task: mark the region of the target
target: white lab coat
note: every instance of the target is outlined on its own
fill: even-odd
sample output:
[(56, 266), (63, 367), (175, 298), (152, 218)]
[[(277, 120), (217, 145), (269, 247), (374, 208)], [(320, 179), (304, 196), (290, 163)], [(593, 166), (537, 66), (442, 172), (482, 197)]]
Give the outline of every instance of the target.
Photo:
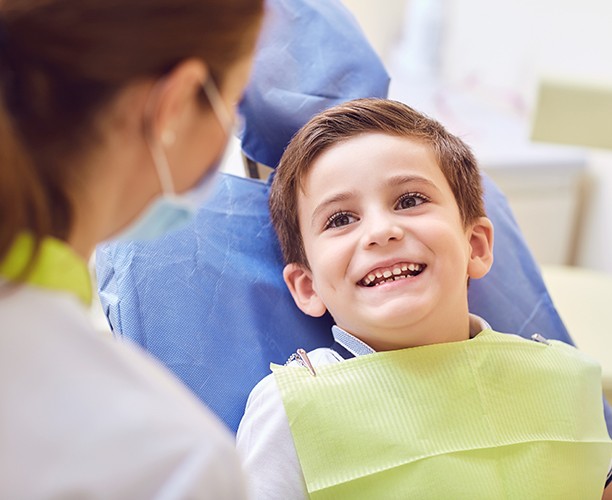
[(231, 436), (217, 419), (208, 411), (164, 369), (134, 347), (95, 332), (81, 302), (69, 292), (54, 291), (23, 285), (6, 297), (4, 286), (0, 298), (0, 498), (21, 499), (73, 498), (128, 499), (180, 499), (187, 498), (244, 499), (242, 473)]

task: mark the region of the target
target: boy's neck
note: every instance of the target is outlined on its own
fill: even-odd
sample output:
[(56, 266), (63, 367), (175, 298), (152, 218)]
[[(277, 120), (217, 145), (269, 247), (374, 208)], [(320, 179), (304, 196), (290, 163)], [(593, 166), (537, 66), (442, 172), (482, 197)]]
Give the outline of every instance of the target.
[[(422, 331), (413, 330), (407, 334), (405, 331), (400, 332), (388, 331), (378, 331), (374, 336), (372, 333), (362, 334), (348, 330), (340, 325), (336, 325), (335, 327), (352, 336), (360, 343), (365, 346), (365, 350), (370, 349), (375, 352), (379, 352), (442, 343), (464, 341), (474, 337), (483, 330), (490, 327), (483, 319), (475, 315), (468, 313), (464, 321), (459, 322), (455, 321), (453, 327), (438, 328), (434, 332), (432, 328), (425, 327)], [(375, 341), (371, 339), (382, 339), (396, 339), (401, 340), (398, 342)]]

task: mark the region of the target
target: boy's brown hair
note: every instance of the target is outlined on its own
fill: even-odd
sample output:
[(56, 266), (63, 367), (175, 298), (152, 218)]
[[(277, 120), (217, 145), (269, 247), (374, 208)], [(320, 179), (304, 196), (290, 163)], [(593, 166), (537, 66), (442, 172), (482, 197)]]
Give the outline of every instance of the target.
[(277, 234), (286, 263), (297, 263), (308, 267), (298, 217), (298, 191), (304, 189), (304, 180), (318, 156), (329, 148), (340, 142), (362, 134), (371, 133), (381, 133), (420, 141), (431, 146), (441, 169), (456, 199), (464, 227), (485, 214), (481, 176), (475, 157), (464, 142), (449, 132), (438, 122), (397, 101), (368, 98), (350, 101), (331, 108), (315, 116), (298, 131), (287, 147), (276, 170), (270, 193), (270, 209), (272, 221)]

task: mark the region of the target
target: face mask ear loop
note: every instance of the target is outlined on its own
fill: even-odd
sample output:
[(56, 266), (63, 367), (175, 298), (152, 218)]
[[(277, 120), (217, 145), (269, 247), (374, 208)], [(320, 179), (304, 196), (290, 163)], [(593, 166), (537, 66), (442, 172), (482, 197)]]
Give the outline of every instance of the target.
[(233, 120), (224, 104), (216, 85), (210, 76), (202, 85), (202, 87), (221, 126), (228, 136), (231, 132), (233, 124)]
[(157, 174), (162, 190), (162, 194), (168, 196), (175, 196), (175, 191), (170, 166), (165, 153), (158, 140), (155, 139), (153, 132), (153, 97), (160, 92), (165, 81), (163, 78), (158, 80), (150, 92), (145, 105), (143, 120), (143, 124), (144, 134)]
[(163, 149), (156, 140), (154, 144), (149, 143), (149, 146), (151, 153), (162, 189), (164, 195), (171, 196), (176, 195), (173, 182), (171, 175), (171, 169), (165, 153)]
[[(176, 194), (172, 178), (170, 166), (166, 155), (159, 141), (155, 139), (153, 132), (153, 96), (159, 93), (164, 81), (162, 77), (151, 90), (145, 105), (144, 120), (144, 134), (162, 189), (163, 195), (172, 196)], [(203, 89), (206, 94), (216, 116), (225, 132), (229, 137), (232, 127), (232, 120), (228, 111), (225, 107), (219, 92), (211, 77), (202, 84)]]

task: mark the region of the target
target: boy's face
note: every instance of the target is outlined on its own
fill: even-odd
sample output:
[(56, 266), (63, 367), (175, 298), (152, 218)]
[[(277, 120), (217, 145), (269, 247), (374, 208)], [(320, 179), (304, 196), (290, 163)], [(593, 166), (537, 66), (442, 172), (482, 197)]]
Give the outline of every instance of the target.
[(464, 228), (454, 195), (429, 146), (408, 138), (375, 133), (361, 135), (336, 144), (318, 157), (304, 180), (304, 192), (298, 194), (298, 211), (301, 231), (310, 269), (293, 263), (286, 266), (284, 276), (298, 306), (307, 314), (318, 317), (328, 309), (338, 325), (378, 350), (385, 350), (459, 340), (468, 339), (467, 279), (484, 277), (492, 262), (492, 225), (485, 217)]

